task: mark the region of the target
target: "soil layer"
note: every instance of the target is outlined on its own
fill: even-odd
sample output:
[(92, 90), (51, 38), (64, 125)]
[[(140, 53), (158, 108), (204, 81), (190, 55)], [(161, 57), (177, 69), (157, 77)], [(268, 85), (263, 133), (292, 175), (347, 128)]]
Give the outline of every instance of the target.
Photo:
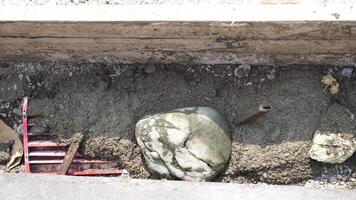
[[(255, 66), (246, 74), (236, 74), (238, 66), (230, 65), (202, 66), (161, 65), (77, 64), (61, 64), (26, 63), (1, 65), (4, 70), (0, 74), (1, 104), (0, 117), (10, 125), (18, 126), (18, 116), (19, 100), (24, 96), (30, 96), (30, 111), (31, 121), (48, 126), (51, 132), (62, 138), (68, 138), (75, 133), (80, 132), (85, 133), (86, 139), (80, 150), (90, 157), (119, 161), (120, 167), (128, 169), (132, 176), (140, 178), (150, 177), (143, 164), (140, 152), (134, 137), (134, 127), (136, 122), (145, 115), (186, 107), (205, 106), (215, 108), (226, 117), (230, 125), (234, 140), (231, 160), (225, 172), (218, 177), (215, 181), (249, 183), (263, 182), (278, 184), (293, 184), (302, 183), (317, 176), (325, 165), (311, 160), (308, 152), (315, 129), (334, 127), (336, 120), (340, 125), (338, 130), (356, 134), (356, 124), (349, 122), (356, 111), (355, 93), (356, 89), (355, 77), (347, 78), (338, 75), (342, 69), (334, 68), (329, 69), (340, 81), (341, 93), (335, 96), (331, 96), (320, 81), (329, 68), (314, 66), (310, 67), (298, 66), (283, 67)], [(240, 126), (239, 122), (257, 111), (260, 104), (272, 107), (270, 112), (253, 123)], [(354, 154), (345, 164), (355, 171), (356, 161)]]

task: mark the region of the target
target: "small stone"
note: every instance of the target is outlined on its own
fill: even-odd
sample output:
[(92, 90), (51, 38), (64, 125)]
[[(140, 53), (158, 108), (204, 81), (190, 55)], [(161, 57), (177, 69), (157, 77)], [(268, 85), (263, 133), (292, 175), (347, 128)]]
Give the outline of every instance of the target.
[(24, 134), (23, 133), (23, 131), (22, 124), (20, 124), (16, 126), (16, 132), (20, 135)]
[(31, 80), (29, 76), (27, 74), (25, 77), (28, 83), (30, 84), (31, 82)]
[(19, 80), (22, 81), (24, 76), (21, 72), (18, 76)]
[(153, 65), (147, 65), (149, 66), (145, 66), (144, 71), (148, 74), (150, 74), (156, 71), (156, 67)]
[(310, 157), (315, 160), (322, 162), (334, 164), (337, 163), (342, 163), (350, 157), (351, 157), (356, 150), (356, 140), (353, 134), (340, 133), (336, 134), (337, 133), (325, 132), (323, 133), (317, 130), (314, 135), (313, 142), (312, 146), (309, 152)]
[(264, 173), (262, 174), (263, 178), (267, 179), (268, 177), (267, 173)]
[(236, 68), (235, 67), (234, 74), (235, 76), (239, 78), (245, 78), (249, 76), (251, 70), (251, 66), (247, 64), (241, 64), (241, 65)]
[(329, 178), (329, 182), (331, 183), (335, 183), (333, 184), (337, 183), (337, 178), (333, 176)]
[(73, 72), (69, 72), (69, 77), (72, 77), (73, 76)]
[(20, 116), (22, 115), (21, 109), (17, 108), (14, 108), (12, 111), (15, 115)]
[(59, 104), (59, 109), (62, 110), (65, 108), (63, 104)]
[(275, 69), (271, 69), (266, 75), (266, 78), (270, 80), (271, 80), (275, 79), (275, 72), (276, 70)]
[(346, 77), (351, 78), (352, 77), (353, 69), (354, 68), (344, 68), (342, 71), (342, 75)]
[(3, 103), (3, 108), (8, 108), (6, 109), (10, 108), (11, 105), (10, 102), (7, 102)]
[(280, 164), (282, 165), (286, 165), (288, 163), (286, 161), (282, 159), (281, 161), (280, 159)]

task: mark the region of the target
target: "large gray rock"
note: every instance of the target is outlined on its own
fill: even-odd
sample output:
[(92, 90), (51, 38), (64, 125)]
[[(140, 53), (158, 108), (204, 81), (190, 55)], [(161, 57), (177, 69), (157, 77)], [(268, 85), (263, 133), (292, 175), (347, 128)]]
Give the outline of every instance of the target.
[(190, 108), (184, 108), (145, 117), (137, 122), (136, 126), (135, 135), (144, 157), (148, 168), (153, 173), (162, 177), (169, 177), (174, 176), (184, 180), (208, 180), (214, 177), (215, 175), (223, 170), (230, 157), (232, 144), (228, 123), (218, 112), (211, 108), (205, 107), (192, 107)]
[(324, 132), (316, 131), (313, 139), (313, 143), (309, 152), (310, 157), (315, 160), (322, 162), (334, 164), (337, 163), (342, 163), (350, 157), (351, 157), (356, 150), (356, 137), (352, 134), (340, 133)]

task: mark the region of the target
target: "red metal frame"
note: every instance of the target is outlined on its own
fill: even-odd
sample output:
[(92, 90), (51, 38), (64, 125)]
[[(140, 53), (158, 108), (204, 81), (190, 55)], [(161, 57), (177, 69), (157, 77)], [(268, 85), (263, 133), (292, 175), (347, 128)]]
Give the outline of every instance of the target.
[(22, 124), (24, 149), (24, 154), (25, 168), (25, 172), (26, 174), (30, 173), (29, 155), (28, 142), (28, 125), (27, 121), (28, 105), (28, 97), (24, 97), (23, 101), (22, 110)]
[[(28, 97), (24, 97), (22, 107), (22, 118), (23, 140), (24, 150), (25, 172), (27, 174), (31, 173), (42, 174), (57, 174), (60, 170), (64, 158), (67, 152), (65, 149), (69, 145), (57, 143), (50, 140), (36, 139), (37, 135), (29, 132), (29, 127), (36, 126), (33, 124), (28, 124), (27, 118), (28, 112), (28, 104), (29, 100)], [(112, 168), (118, 167), (116, 162), (97, 160), (85, 160), (82, 154), (76, 153), (74, 160), (71, 162), (70, 167), (66, 175), (82, 176), (103, 175), (115, 175), (128, 174), (127, 170), (123, 169), (121, 170)], [(42, 134), (41, 137), (44, 137), (49, 134)]]

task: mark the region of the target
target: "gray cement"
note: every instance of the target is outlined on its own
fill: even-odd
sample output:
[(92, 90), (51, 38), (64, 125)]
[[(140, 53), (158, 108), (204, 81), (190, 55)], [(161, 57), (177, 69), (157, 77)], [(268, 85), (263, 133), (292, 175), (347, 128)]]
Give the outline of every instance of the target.
[(53, 176), (37, 176), (33, 175), (27, 176), (15, 174), (0, 174), (0, 198), (3, 200), (23, 200), (34, 199), (39, 200), (44, 199), (49, 200), (64, 199), (87, 200), (95, 200), (102, 199), (109, 200), (113, 199), (138, 200), (168, 200), (166, 199), (174, 200), (217, 199), (231, 200), (242, 199), (253, 199), (266, 200), (271, 199), (275, 200), (282, 199), (297, 200), (295, 199), (332, 200), (336, 200), (356, 199), (356, 191), (341, 191), (313, 189), (297, 186), (250, 185), (214, 183), (203, 183), (176, 181), (163, 181), (116, 178), (100, 177), (101, 178), (87, 177)]

